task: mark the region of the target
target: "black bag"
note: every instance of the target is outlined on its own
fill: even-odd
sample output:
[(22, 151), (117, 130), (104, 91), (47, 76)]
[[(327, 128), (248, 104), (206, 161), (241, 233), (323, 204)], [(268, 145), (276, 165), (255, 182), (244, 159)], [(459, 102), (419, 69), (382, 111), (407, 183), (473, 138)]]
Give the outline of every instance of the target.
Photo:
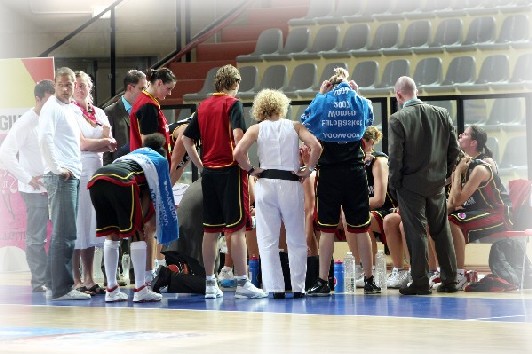
[[(498, 277), (503, 278), (511, 284), (521, 287), (521, 282), (523, 273), (524, 271), (524, 284), (523, 288), (527, 289), (532, 288), (532, 263), (526, 255), (526, 250), (522, 242), (511, 238), (507, 238), (495, 242), (491, 247), (489, 255), (489, 266), (493, 274)], [(524, 269), (523, 266), (523, 259), (524, 261)]]

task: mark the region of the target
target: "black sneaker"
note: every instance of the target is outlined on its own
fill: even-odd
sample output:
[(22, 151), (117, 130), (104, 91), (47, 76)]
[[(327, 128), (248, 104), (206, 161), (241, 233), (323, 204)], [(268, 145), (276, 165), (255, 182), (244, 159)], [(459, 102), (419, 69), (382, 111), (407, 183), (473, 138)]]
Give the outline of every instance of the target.
[(364, 280), (364, 293), (367, 294), (372, 294), (381, 293), (381, 288), (376, 285), (374, 281), (374, 276), (372, 276), (368, 278), (365, 277)]
[(293, 292), (293, 298), (295, 299), (299, 299), (304, 298), (305, 294), (306, 293), (300, 292)]
[(157, 273), (158, 273), (156, 277), (153, 279), (152, 284), (152, 291), (158, 293), (160, 293), (160, 289), (169, 285), (170, 277), (171, 276), (170, 272), (171, 272), (167, 267), (161, 266), (160, 266)]
[(273, 294), (273, 298), (276, 299), (284, 299), (286, 298), (285, 293), (286, 292), (274, 292)]
[(431, 291), (428, 287), (424, 288), (418, 287), (411, 284), (410, 286), (406, 286), (399, 289), (399, 293), (403, 295), (430, 295)]
[(456, 283), (453, 282), (453, 283), (440, 284), (437, 288), (437, 292), (441, 292), (452, 293), (456, 292), (459, 290)]
[(307, 292), (307, 296), (314, 297), (321, 297), (330, 296), (330, 288), (327, 281), (318, 278), (316, 282)]

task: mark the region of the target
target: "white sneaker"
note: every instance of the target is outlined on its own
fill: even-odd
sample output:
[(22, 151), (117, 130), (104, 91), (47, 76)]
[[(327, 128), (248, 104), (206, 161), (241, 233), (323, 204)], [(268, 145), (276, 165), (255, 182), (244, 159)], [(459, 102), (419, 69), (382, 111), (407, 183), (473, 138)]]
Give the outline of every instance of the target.
[(85, 293), (75, 290), (71, 290), (71, 291), (60, 297), (56, 298), (52, 298), (52, 300), (88, 300), (92, 298), (89, 294)]
[(356, 280), (355, 283), (357, 288), (364, 288), (365, 284), (364, 279), (364, 272), (362, 271), (359, 276)]
[(256, 288), (248, 279), (246, 283), (243, 285), (237, 285), (236, 291), (235, 294), (235, 298), (242, 299), (257, 299), (264, 298), (268, 297), (268, 293), (265, 292), (261, 289)]
[(429, 288), (431, 288), (431, 289), (437, 286), (437, 285), (441, 283), (440, 272), (438, 271), (431, 271), (433, 272), (429, 272)]
[(106, 288), (105, 298), (105, 302), (117, 302), (126, 301), (128, 300), (128, 296), (127, 294), (120, 291), (120, 287), (117, 285), (111, 290), (110, 290)]
[(233, 273), (232, 269), (228, 267), (223, 267), (219, 274), (218, 274), (217, 278), (220, 285), (221, 286), (225, 288), (232, 288), (236, 287), (236, 280)]
[(409, 279), (409, 273), (408, 271), (403, 269), (399, 270), (398, 268), (393, 268), (392, 272), (389, 276), (386, 282), (388, 288), (392, 288), (397, 289), (407, 286)]
[(158, 293), (156, 293), (152, 291), (145, 285), (139, 289), (135, 289), (134, 298), (133, 297), (133, 302), (154, 302), (161, 301), (162, 297), (162, 295)]
[(457, 273), (457, 283), (456, 288), (459, 290), (464, 290), (464, 288), (469, 284), (466, 274)]
[(206, 282), (206, 286), (205, 299), (214, 299), (223, 297), (223, 291), (219, 289), (216, 281), (214, 280), (207, 280)]
[(45, 298), (48, 299), (52, 299), (52, 291), (51, 289), (47, 289), (45, 293)]

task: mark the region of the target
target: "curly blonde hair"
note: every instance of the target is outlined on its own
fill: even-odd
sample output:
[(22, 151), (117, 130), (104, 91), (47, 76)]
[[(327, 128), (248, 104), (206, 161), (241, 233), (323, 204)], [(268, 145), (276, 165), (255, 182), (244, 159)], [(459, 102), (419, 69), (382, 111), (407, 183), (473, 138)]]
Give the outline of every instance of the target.
[(234, 84), (240, 81), (241, 77), (238, 69), (232, 65), (228, 64), (218, 69), (215, 75), (214, 81), (214, 85), (217, 92), (221, 92), (225, 90), (230, 90), (233, 88)]
[(383, 135), (382, 133), (377, 127), (373, 126), (368, 126), (364, 134), (363, 139), (368, 140), (373, 140), (376, 145), (381, 140)]
[(259, 122), (268, 119), (272, 114), (277, 114), (281, 117), (286, 117), (287, 112), (290, 100), (285, 94), (278, 90), (268, 89), (263, 89), (255, 96), (251, 112), (252, 117)]
[(336, 85), (347, 79), (349, 76), (349, 75), (348, 71), (344, 68), (340, 67), (336, 67), (334, 70), (335, 74), (329, 79), (329, 81), (331, 84)]

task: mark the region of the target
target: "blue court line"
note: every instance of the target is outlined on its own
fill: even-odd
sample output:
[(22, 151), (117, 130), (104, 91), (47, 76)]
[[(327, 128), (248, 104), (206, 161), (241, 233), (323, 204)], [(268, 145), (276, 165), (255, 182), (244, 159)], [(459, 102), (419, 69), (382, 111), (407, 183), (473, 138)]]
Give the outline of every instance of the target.
[[(136, 304), (131, 301), (133, 294), (132, 289), (122, 289), (129, 294), (130, 301), (117, 303), (105, 304), (103, 295), (95, 296), (90, 300), (50, 301), (46, 299), (44, 293), (32, 293), (28, 286), (0, 286), (0, 304), (12, 304), (46, 306), (102, 307), (147, 309), (151, 308), (180, 310), (227, 311), (275, 313), (310, 314), (319, 315), (405, 317), (413, 318), (519, 322), (532, 323), (532, 299), (496, 299), (460, 297), (460, 293), (443, 296), (400, 296), (396, 290), (388, 290), (387, 294), (375, 295), (349, 295), (341, 294), (320, 298), (313, 298), (276, 300), (272, 298), (243, 300), (234, 298), (234, 292), (226, 291), (222, 299), (205, 300), (201, 294), (164, 294), (162, 302)], [(11, 294), (17, 294), (16, 298)]]

